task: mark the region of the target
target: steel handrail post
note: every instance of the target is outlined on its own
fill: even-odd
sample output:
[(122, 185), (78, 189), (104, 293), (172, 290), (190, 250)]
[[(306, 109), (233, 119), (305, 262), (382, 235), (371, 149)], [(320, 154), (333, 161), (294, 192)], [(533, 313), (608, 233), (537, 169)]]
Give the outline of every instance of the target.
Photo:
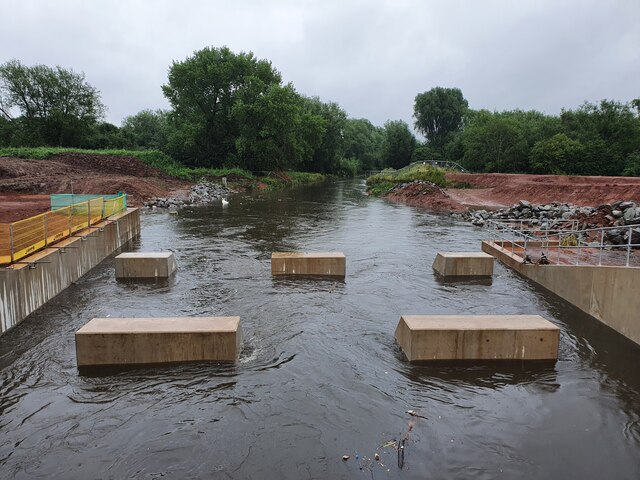
[(9, 223), (10, 237), (10, 251), (11, 263), (15, 262), (14, 261), (14, 246), (13, 227), (13, 223)]
[(628, 267), (629, 267), (630, 259), (630, 255), (632, 239), (632, 226), (629, 226), (629, 231), (627, 248), (626, 265)]
[(599, 261), (598, 265), (601, 266), (602, 264), (602, 257), (604, 245), (604, 230), (601, 230), (601, 239), (599, 247)]
[(43, 222), (44, 226), (44, 233), (45, 247), (48, 246), (48, 214), (46, 214), (45, 213)]

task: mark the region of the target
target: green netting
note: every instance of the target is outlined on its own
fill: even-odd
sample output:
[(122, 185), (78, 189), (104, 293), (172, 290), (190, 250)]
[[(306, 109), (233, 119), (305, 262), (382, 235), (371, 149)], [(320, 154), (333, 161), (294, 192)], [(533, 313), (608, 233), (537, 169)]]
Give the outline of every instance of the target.
[[(50, 194), (51, 210), (55, 210), (79, 203), (84, 202), (98, 198), (102, 198), (105, 200), (111, 200), (119, 197), (124, 194), (121, 193), (112, 195), (92, 194)], [(126, 196), (125, 199), (125, 203), (124, 207), (126, 208)]]

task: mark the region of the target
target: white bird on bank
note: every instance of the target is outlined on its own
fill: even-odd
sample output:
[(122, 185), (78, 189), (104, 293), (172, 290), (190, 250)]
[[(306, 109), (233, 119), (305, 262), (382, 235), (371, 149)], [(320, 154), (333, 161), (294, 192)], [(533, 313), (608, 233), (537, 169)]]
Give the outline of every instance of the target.
[(229, 203), (229, 201), (224, 198), (221, 199), (222, 205), (223, 207), (227, 206)]

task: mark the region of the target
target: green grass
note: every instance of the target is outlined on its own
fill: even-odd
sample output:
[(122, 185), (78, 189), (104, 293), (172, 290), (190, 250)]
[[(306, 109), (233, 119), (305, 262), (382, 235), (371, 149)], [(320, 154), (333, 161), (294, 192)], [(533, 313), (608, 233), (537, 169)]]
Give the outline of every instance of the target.
[(445, 170), (440, 168), (427, 165), (418, 164), (409, 166), (396, 171), (397, 170), (388, 169), (367, 178), (367, 185), (374, 185), (384, 183), (391, 183), (395, 184), (409, 182), (416, 180), (421, 180), (428, 181), (442, 187), (447, 186), (447, 181), (445, 177)]
[(368, 185), (367, 190), (369, 194), (375, 196), (379, 196), (389, 192), (397, 183), (391, 182), (382, 181), (372, 185)]
[(419, 164), (413, 164), (398, 170), (387, 169), (366, 179), (368, 192), (372, 195), (378, 196), (386, 193), (396, 185), (403, 183), (408, 183), (417, 180), (427, 181), (443, 188), (449, 187), (454, 188), (471, 188), (470, 184), (463, 182), (448, 181), (445, 176), (447, 171), (445, 169), (429, 165)]
[(265, 183), (269, 189), (278, 189), (286, 187), (316, 183), (323, 181), (327, 178), (320, 173), (298, 172), (282, 172), (265, 177), (256, 177), (249, 171), (239, 168), (225, 168), (219, 169), (199, 167), (187, 167), (177, 162), (162, 152), (154, 150), (92, 150), (72, 148), (42, 147), (20, 147), (16, 148), (0, 148), (0, 157), (12, 157), (39, 160), (45, 160), (59, 154), (72, 153), (103, 155), (126, 156), (137, 158), (141, 160), (146, 164), (159, 170), (172, 177), (193, 182), (227, 177), (230, 182), (235, 182), (244, 187), (253, 187), (259, 182)]
[(162, 152), (154, 150), (93, 150), (70, 148), (42, 147), (21, 147), (17, 148), (0, 148), (0, 157), (13, 157), (38, 160), (44, 160), (59, 154), (72, 153), (103, 155), (126, 156), (138, 158), (148, 165), (157, 169), (172, 177), (190, 181), (196, 181), (203, 178), (216, 178), (225, 177), (245, 179), (252, 179), (253, 175), (248, 171), (238, 168), (226, 168), (220, 169), (187, 167), (175, 161), (170, 157)]
[(303, 172), (295, 172), (280, 172), (267, 176), (258, 178), (257, 181), (267, 185), (268, 190), (275, 190), (287, 187), (305, 185), (323, 182), (328, 178), (324, 175), (319, 173)]

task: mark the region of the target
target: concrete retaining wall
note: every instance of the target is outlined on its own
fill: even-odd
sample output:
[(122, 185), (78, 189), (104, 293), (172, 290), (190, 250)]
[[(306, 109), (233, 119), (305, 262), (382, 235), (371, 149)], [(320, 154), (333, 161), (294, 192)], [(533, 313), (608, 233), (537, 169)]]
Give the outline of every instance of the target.
[[(24, 262), (35, 262), (32, 269), (28, 264), (17, 264), (8, 269), (0, 269), (0, 334), (10, 329), (81, 277), (107, 257), (140, 234), (140, 221), (138, 209), (127, 209), (125, 212), (112, 216), (110, 220), (76, 233), (77, 237), (66, 239), (49, 248), (23, 259)], [(60, 250), (64, 246), (64, 253)]]
[(551, 265), (540, 265), (524, 264), (520, 257), (511, 254), (507, 249), (486, 240), (482, 245), (482, 249), (516, 271), (566, 300), (590, 315), (604, 323), (638, 344), (640, 344), (640, 296), (637, 291), (640, 284), (640, 268), (634, 267)]

